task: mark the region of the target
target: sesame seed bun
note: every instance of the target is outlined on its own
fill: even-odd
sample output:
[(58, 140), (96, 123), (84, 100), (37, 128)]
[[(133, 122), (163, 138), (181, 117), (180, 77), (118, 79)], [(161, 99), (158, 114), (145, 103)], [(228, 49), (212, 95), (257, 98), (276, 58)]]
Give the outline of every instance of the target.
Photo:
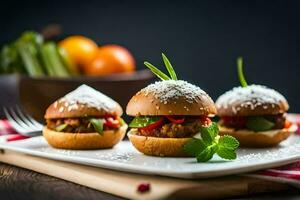
[(86, 85), (82, 85), (75, 90), (69, 93), (65, 96), (51, 104), (46, 111), (45, 119), (68, 118), (95, 116), (93, 117), (108, 115), (121, 116), (123, 112), (121, 106), (116, 102), (110, 98), (98, 91)]
[(250, 85), (246, 87), (236, 87), (229, 91), (228, 91), (219, 97), (216, 102), (217, 111), (219, 116), (253, 116), (270, 115), (274, 115), (284, 113), (289, 109), (288, 103), (284, 97), (278, 92), (272, 89), (259, 85)]
[(189, 83), (185, 81), (179, 80), (178, 81), (172, 80), (165, 81), (159, 81), (146, 87), (134, 95), (129, 102), (126, 109), (126, 113), (131, 116), (144, 116), (167, 115), (206, 115), (211, 116), (216, 114), (216, 109), (213, 101), (208, 94), (198, 87)]
[(136, 134), (136, 129), (131, 129), (127, 134), (129, 139), (133, 145), (138, 151), (147, 155), (153, 156), (170, 157), (185, 157), (189, 156), (184, 152), (183, 147), (191, 138), (169, 138), (149, 137), (137, 135)]
[(290, 128), (286, 129), (278, 129), (266, 131), (258, 132), (253, 131), (244, 129), (238, 130), (222, 126), (219, 126), (219, 134), (222, 135), (230, 135), (236, 138), (240, 143), (240, 147), (250, 147), (255, 148), (270, 147), (278, 145), (281, 142), (286, 139), (293, 133), (297, 130), (297, 126), (293, 124)]
[(72, 133), (60, 132), (54, 131), (49, 129), (45, 126), (43, 130), (43, 136), (52, 147), (62, 149), (84, 150), (91, 149), (100, 149), (111, 148), (123, 139), (125, 135), (127, 129), (127, 125), (126, 124), (116, 130), (111, 130), (103, 131), (102, 135), (96, 132), (94, 133)]

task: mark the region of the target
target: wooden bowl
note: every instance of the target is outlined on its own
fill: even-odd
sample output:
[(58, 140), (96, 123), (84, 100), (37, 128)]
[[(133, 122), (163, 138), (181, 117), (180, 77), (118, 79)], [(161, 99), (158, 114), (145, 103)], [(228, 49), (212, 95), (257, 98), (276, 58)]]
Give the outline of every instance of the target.
[(17, 99), (25, 110), (36, 119), (43, 120), (44, 113), (47, 107), (56, 100), (76, 88), (82, 84), (86, 84), (96, 89), (109, 96), (121, 104), (124, 110), (130, 98), (138, 91), (150, 83), (154, 78), (153, 74), (148, 70), (140, 70), (132, 73), (128, 73), (118, 74), (100, 77), (95, 77), (81, 76), (69, 78), (44, 77), (38, 78), (34, 78), (26, 76), (16, 76), (19, 80), (13, 83), (17, 82), (19, 91), (15, 94)]

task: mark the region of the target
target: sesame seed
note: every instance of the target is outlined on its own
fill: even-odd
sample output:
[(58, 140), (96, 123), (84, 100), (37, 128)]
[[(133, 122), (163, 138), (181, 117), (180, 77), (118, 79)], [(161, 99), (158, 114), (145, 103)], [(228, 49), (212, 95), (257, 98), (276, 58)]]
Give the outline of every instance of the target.
[(60, 107), (59, 110), (59, 112), (63, 112), (64, 111), (64, 107)]
[[(286, 102), (286, 99), (278, 92), (265, 86), (259, 85), (250, 85), (246, 87), (236, 87), (229, 91), (228, 91), (219, 97), (216, 102), (216, 107), (219, 108), (226, 108), (235, 104), (240, 106), (249, 108), (254, 109), (258, 106), (269, 104), (270, 105), (274, 108), (278, 102)], [(268, 108), (267, 106), (263, 106), (263, 110)]]
[(200, 98), (200, 96), (205, 96), (210, 99), (210, 97), (200, 88), (196, 86), (185, 81), (179, 80), (168, 80), (164, 81), (158, 81), (154, 83), (149, 85), (145, 88), (141, 90), (142, 92), (146, 93), (150, 93), (162, 102), (166, 101), (169, 102), (168, 100), (173, 99), (171, 100), (178, 99), (184, 97), (187, 102), (192, 103), (196, 102), (196, 99)]

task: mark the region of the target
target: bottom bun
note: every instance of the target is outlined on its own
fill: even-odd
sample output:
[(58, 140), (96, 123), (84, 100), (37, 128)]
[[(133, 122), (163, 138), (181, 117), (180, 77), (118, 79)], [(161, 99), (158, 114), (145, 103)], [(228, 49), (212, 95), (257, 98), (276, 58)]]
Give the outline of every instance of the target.
[(128, 132), (127, 136), (128, 134), (129, 139), (135, 148), (142, 153), (146, 154), (146, 155), (166, 157), (185, 157), (190, 156), (184, 152), (183, 147), (190, 138), (167, 138), (151, 137), (136, 135), (136, 129), (132, 129)]
[(101, 135), (98, 133), (72, 133), (60, 132), (54, 131), (49, 129), (45, 126), (43, 130), (43, 135), (47, 141), (52, 147), (62, 149), (84, 150), (89, 149), (100, 149), (111, 148), (120, 141), (124, 138), (127, 129), (127, 125), (126, 124), (116, 130), (108, 130), (104, 131)]
[(253, 131), (244, 129), (240, 130), (237, 130), (230, 128), (222, 126), (219, 126), (220, 131), (219, 134), (222, 135), (230, 135), (234, 137), (240, 142), (240, 146), (243, 147), (259, 147), (259, 148), (276, 146), (278, 144), (282, 141), (286, 139), (293, 133), (297, 130), (297, 126), (293, 124), (290, 128), (286, 129), (278, 129), (266, 131), (258, 132)]

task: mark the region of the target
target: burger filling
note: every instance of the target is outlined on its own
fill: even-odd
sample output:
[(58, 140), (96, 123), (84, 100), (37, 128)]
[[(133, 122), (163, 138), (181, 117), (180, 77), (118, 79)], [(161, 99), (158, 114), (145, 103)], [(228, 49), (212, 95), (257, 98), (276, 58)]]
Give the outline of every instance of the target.
[(250, 116), (246, 117), (242, 116), (234, 116), (236, 117), (229, 116), (225, 116), (221, 117), (220, 122), (219, 120), (220, 125), (236, 129), (247, 129), (255, 131), (266, 131), (276, 129), (290, 128), (291, 124), (288, 120), (287, 121), (285, 115), (281, 114), (277, 114), (279, 115), (275, 115), (255, 116)]
[(109, 130), (116, 129), (120, 128), (124, 123), (123, 119), (119, 117), (111, 116), (107, 117), (94, 117), (72, 118), (66, 118), (52, 119), (48, 119), (46, 120), (47, 126), (47, 128), (60, 132), (77, 133), (86, 133), (97, 132), (101, 135), (104, 130)]
[(137, 134), (143, 136), (157, 137), (168, 138), (179, 138), (192, 137), (199, 132), (199, 130), (202, 126), (206, 126), (212, 122), (208, 117), (204, 116), (143, 116), (139, 117), (135, 117), (129, 125), (132, 128), (137, 128)]

